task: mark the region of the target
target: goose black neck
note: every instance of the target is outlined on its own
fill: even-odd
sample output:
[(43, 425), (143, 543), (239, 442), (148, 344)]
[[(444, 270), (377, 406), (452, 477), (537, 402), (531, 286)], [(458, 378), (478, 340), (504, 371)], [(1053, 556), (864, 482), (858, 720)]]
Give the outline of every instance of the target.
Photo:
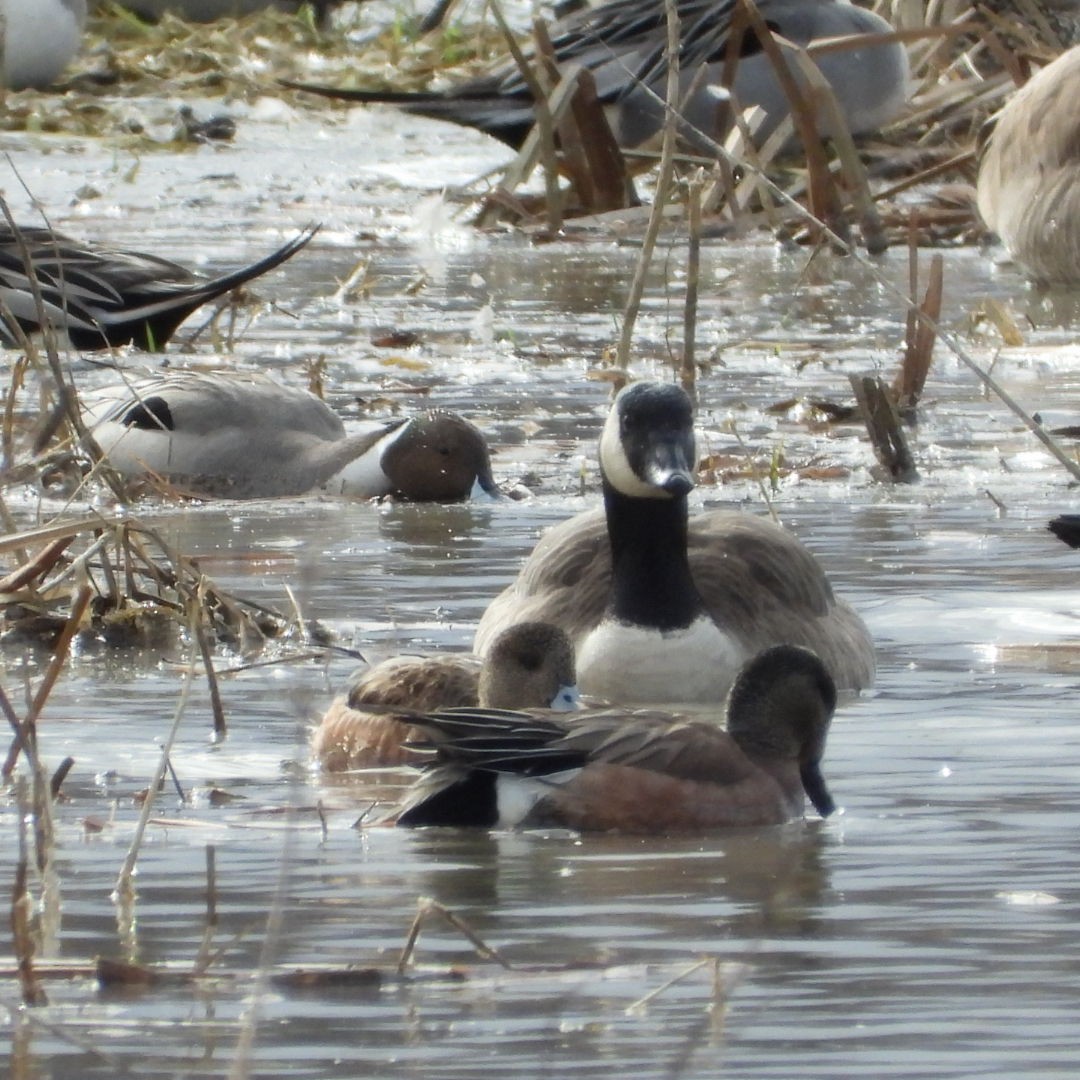
[(603, 486), (613, 572), (608, 612), (621, 622), (664, 631), (688, 627), (703, 611), (703, 604), (692, 578), (687, 554), (688, 510), (686, 497), (652, 498), (629, 497), (614, 488), (605, 480)]

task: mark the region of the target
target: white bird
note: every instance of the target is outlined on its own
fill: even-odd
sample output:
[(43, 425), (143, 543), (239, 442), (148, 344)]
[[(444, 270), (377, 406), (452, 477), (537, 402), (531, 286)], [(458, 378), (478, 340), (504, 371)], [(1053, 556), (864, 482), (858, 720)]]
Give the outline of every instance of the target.
[(58, 78), (79, 49), (87, 14), (86, 0), (0, 0), (0, 83), (10, 89), (45, 88)]

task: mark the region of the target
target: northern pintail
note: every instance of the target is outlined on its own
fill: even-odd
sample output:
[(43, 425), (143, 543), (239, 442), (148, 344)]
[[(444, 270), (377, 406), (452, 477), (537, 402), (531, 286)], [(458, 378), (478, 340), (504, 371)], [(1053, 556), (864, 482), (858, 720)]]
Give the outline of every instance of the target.
[(573, 648), (564, 632), (548, 624), (524, 623), (511, 627), (498, 636), (485, 660), (465, 653), (394, 657), (364, 672), (346, 694), (334, 700), (314, 734), (312, 744), (314, 755), (324, 769), (334, 771), (366, 767), (396, 766), (421, 760), (420, 754), (405, 745), (416, 733), (392, 711), (427, 712), (441, 708), (478, 705), (487, 708), (542, 708), (565, 712), (578, 704)]
[[(608, 109), (617, 142), (633, 148), (655, 136), (663, 124), (667, 72), (665, 8), (659, 0), (611, 0), (600, 6), (568, 17), (551, 27), (556, 58), (565, 65), (577, 63), (593, 71), (600, 100)], [(737, 0), (675, 0), (681, 21), (680, 92), (683, 132), (693, 143), (695, 131), (717, 141), (731, 125), (724, 84), (740, 110), (759, 105), (764, 113), (756, 138), (763, 141), (790, 112), (789, 102), (756, 36), (747, 29), (731, 49), (739, 58), (732, 79), (723, 81)], [(285, 81), (288, 87), (365, 103), (384, 102), (410, 112), (479, 129), (517, 149), (536, 121), (532, 96), (514, 60), (507, 60), (490, 73), (444, 91), (422, 93), (352, 90)], [(852, 134), (876, 131), (898, 114), (909, 96), (909, 66), (904, 46), (894, 39), (820, 53), (815, 61), (831, 86)], [(874, 13), (838, 0), (758, 0), (757, 7), (773, 32), (798, 48), (826, 39), (892, 33), (889, 22)], [(807, 86), (787, 44), (781, 46), (797, 84)], [(819, 129), (828, 134), (831, 125), (823, 119)]]
[(987, 226), (997, 234), (1012, 257), (1041, 282), (1080, 282), (1080, 116), (1074, 95), (1080, 95), (1080, 46), (1074, 46), (1040, 71), (1013, 96), (990, 123), (981, 151), (977, 187), (978, 208)]
[(112, 467), (127, 476), (157, 475), (189, 493), (205, 497), (244, 499), (299, 495), (315, 491), (357, 498), (391, 496), (414, 501), (458, 501), (479, 490), (497, 495), (485, 439), (475, 426), (456, 413), (435, 409), (386, 423), (369, 423), (361, 433), (348, 434), (342, 420), (325, 402), (306, 391), (281, 385), (263, 376), (180, 372), (103, 390), (91, 396), (88, 413), (92, 434)]
[(19, 344), (15, 323), (27, 334), (41, 330), (40, 317), (28, 276), (24, 252), (28, 254), (40, 287), (46, 319), (58, 331), (66, 335), (75, 349), (92, 350), (130, 344), (151, 351), (163, 349), (180, 324), (197, 308), (280, 265), (309, 243), (319, 226), (308, 226), (284, 245), (254, 263), (212, 279), (198, 277), (183, 266), (154, 255), (82, 244), (44, 227), (22, 227), (15, 233), (7, 224), (0, 224), (0, 342), (10, 346)]
[(713, 510), (689, 518), (687, 496), (695, 483), (696, 453), (691, 400), (676, 385), (639, 382), (619, 392), (602, 430), (599, 453), (605, 509), (578, 514), (543, 535), (516, 578), (486, 609), (478, 628), (474, 647), (482, 656), (500, 630), (518, 621), (539, 620), (562, 626), (574, 642), (582, 692), (619, 703), (719, 702), (745, 660), (773, 644), (794, 643), (815, 651), (842, 689), (858, 689), (872, 684), (875, 667), (874, 647), (865, 624), (844, 601), (836, 599), (821, 566), (793, 535), (769, 521), (744, 512)]
[(835, 809), (820, 768), (837, 692), (819, 659), (806, 649), (782, 644), (759, 654), (740, 671), (726, 703), (726, 732), (717, 725), (663, 713), (604, 710), (559, 718), (520, 713), (464, 709), (409, 719), (423, 734), (417, 745), (435, 751), (434, 763), (407, 795), (396, 822), (403, 826), (514, 827), (563, 827), (583, 831), (615, 831), (650, 834), (693, 833), (722, 827), (777, 825), (803, 816), (806, 796), (824, 818)]
[(80, 47), (87, 14), (86, 0), (0, 0), (0, 85), (16, 90), (29, 88), (42, 89), (54, 82), (71, 61)]

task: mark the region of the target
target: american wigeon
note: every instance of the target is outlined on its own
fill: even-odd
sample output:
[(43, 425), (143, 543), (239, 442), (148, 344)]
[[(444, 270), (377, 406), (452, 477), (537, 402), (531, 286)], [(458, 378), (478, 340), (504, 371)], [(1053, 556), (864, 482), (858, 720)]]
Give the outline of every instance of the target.
[[(662, 126), (666, 88), (666, 18), (663, 4), (653, 0), (613, 0), (555, 23), (551, 34), (557, 58), (565, 65), (576, 63), (592, 70), (601, 102), (607, 107), (616, 138), (623, 147), (635, 147), (652, 138)], [(491, 73), (443, 91), (423, 93), (353, 90), (291, 82), (284, 85), (328, 96), (367, 103), (385, 102), (409, 112), (479, 129), (518, 149), (535, 122), (533, 98), (514, 60), (506, 60)], [(694, 128), (717, 140), (731, 123), (721, 88), (737, 0), (675, 0), (681, 20), (680, 80), (685, 133), (692, 139)], [(834, 91), (851, 133), (873, 132), (895, 117), (909, 95), (909, 71), (906, 50), (894, 40), (821, 53), (815, 60)], [(874, 13), (834, 0), (758, 0), (757, 6), (773, 33), (800, 47), (825, 39), (892, 32), (891, 24)], [(738, 107), (761, 106), (765, 115), (757, 137), (762, 141), (789, 114), (789, 103), (753, 31), (740, 35), (737, 66), (729, 88)], [(788, 63), (796, 82), (806, 86), (797, 65)], [(790, 46), (781, 45), (790, 61)]]
[(79, 50), (87, 14), (86, 0), (0, 0), (0, 85), (16, 90), (29, 88), (42, 89), (54, 82)]
[(584, 693), (620, 703), (716, 702), (722, 699), (743, 662), (773, 644), (794, 643), (815, 651), (840, 687), (857, 690), (873, 683), (875, 652), (867, 627), (847, 603), (836, 598), (819, 564), (792, 534), (769, 521), (743, 512), (714, 510), (689, 518), (687, 497), (695, 482), (696, 455), (692, 403), (676, 385), (641, 382), (629, 385), (618, 394), (603, 428), (599, 453), (605, 509), (578, 514), (543, 535), (516, 578), (488, 607), (480, 621), (473, 648), (482, 656), (500, 630), (518, 621), (539, 620), (563, 627), (575, 645), (579, 683)]
[(397, 657), (384, 661), (363, 673), (346, 694), (333, 702), (313, 735), (312, 751), (324, 770), (335, 771), (365, 767), (399, 765), (419, 761), (418, 754), (404, 745), (415, 733), (391, 711), (427, 712), (441, 708), (478, 705), (489, 708), (542, 708), (563, 711), (576, 707), (578, 701), (572, 647), (564, 632), (544, 623), (523, 623), (503, 631), (484, 660), (464, 653)]
[(1080, 113), (1075, 106), (1080, 90), (1080, 46), (1074, 46), (1033, 76), (990, 121), (981, 151), (977, 187), (978, 208), (987, 226), (996, 233), (1012, 257), (1040, 281), (1069, 283), (1080, 281)]
[(442, 825), (466, 827), (566, 827), (581, 831), (619, 831), (633, 833), (697, 832), (721, 827), (777, 825), (803, 816), (805, 795), (824, 818), (835, 809), (820, 769), (828, 727), (836, 704), (836, 688), (821, 662), (808, 650), (784, 644), (765, 651), (742, 668), (726, 703), (727, 732), (716, 725), (663, 713), (607, 710), (560, 718), (466, 709), (409, 718), (422, 734), (416, 745), (434, 752), (434, 761), (405, 799), (396, 823), (407, 826)]
[(358, 434), (348, 434), (341, 419), (325, 402), (306, 391), (281, 385), (264, 376), (181, 372), (99, 391), (87, 409), (92, 433), (111, 466), (126, 476), (158, 475), (186, 493), (213, 498), (247, 499), (300, 495), (315, 491), (355, 498), (390, 496), (412, 501), (456, 502), (481, 491), (497, 496), (486, 443), (478, 428), (454, 412), (433, 409), (387, 423), (370, 423)]
[(200, 278), (177, 263), (153, 255), (82, 244), (43, 227), (23, 227), (16, 233), (6, 224), (0, 223), (0, 343), (19, 345), (11, 318), (28, 334), (41, 330), (40, 315), (30, 286), (23, 251), (24, 245), (40, 285), (46, 319), (79, 350), (91, 350), (130, 344), (148, 350), (162, 350), (181, 323), (199, 307), (278, 266), (308, 244), (318, 230), (317, 224), (306, 228), (280, 248), (252, 264), (212, 279)]

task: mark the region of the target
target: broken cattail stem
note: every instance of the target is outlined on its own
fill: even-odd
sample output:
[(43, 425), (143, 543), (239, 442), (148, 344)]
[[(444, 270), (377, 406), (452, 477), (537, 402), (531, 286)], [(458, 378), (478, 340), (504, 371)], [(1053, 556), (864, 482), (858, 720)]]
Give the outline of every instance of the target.
[(18, 840), (18, 854), (12, 891), (11, 922), (13, 952), (16, 960), (23, 1002), (27, 1005), (34, 1006), (47, 1004), (47, 999), (34, 971), (34, 946), (30, 923), (31, 900), (28, 889), (29, 863), (27, 845), (27, 821), (30, 815), (26, 780), (20, 776), (17, 788), (17, 800), (19, 807)]
[(852, 374), (850, 381), (865, 422), (876, 455), (888, 479), (900, 483), (910, 483), (918, 480), (918, 474), (901, 425), (900, 419), (888, 389), (877, 376)]
[(219, 683), (215, 671), (205, 617), (207, 585), (206, 579), (202, 579), (191, 603), (190, 613), (190, 626), (197, 642), (206, 677), (212, 712), (215, 739), (222, 740), (227, 736), (227, 724), (221, 696)]
[(50, 794), (53, 799), (57, 799), (64, 781), (75, 763), (75, 759), (69, 756), (64, 759), (53, 773), (50, 782)]

